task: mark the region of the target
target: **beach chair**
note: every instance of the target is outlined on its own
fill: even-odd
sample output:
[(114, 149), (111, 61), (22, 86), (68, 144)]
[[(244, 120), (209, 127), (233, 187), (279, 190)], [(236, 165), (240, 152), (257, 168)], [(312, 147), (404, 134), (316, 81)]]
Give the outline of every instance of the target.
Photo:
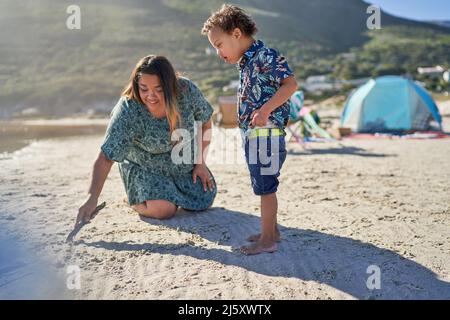
[(287, 137), (289, 142), (293, 137), (302, 147), (306, 148), (305, 141), (335, 141), (330, 134), (319, 126), (319, 117), (312, 110), (304, 106), (304, 95), (302, 91), (297, 91), (291, 96), (290, 103), (290, 117), (286, 130), (290, 133), (290, 137)]
[(233, 128), (237, 127), (237, 96), (235, 95), (233, 96), (222, 96), (218, 98), (219, 106), (219, 112), (216, 118), (216, 125), (223, 128)]

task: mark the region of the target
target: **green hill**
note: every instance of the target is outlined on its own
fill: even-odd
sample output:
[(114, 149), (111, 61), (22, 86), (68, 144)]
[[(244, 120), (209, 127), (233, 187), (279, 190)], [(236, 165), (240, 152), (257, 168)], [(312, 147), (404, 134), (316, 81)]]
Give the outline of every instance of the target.
[[(1, 0), (0, 8), (0, 117), (7, 117), (29, 108), (36, 108), (40, 113), (58, 116), (83, 112), (91, 109), (107, 111), (111, 109), (127, 80), (134, 65), (140, 57), (151, 53), (166, 55), (182, 73), (196, 81), (212, 101), (222, 92), (222, 87), (238, 76), (234, 66), (224, 65), (215, 55), (207, 56), (205, 50), (209, 45), (206, 38), (200, 35), (201, 26), (212, 10), (217, 9), (224, 2), (215, 0), (164, 0), (96, 1), (80, 0), (75, 3), (81, 7), (81, 30), (70, 30), (66, 29), (67, 8), (74, 1), (26, 0)], [(368, 31), (366, 27), (366, 3), (359, 0), (299, 0), (295, 1), (243, 0), (234, 2), (248, 9), (255, 19), (260, 30), (258, 36), (287, 55), (292, 66), (300, 78), (319, 72), (334, 72), (351, 76), (354, 70), (338, 59), (337, 53), (360, 49), (377, 65), (383, 61), (383, 55), (371, 58), (374, 47), (388, 50), (399, 43), (407, 43), (409, 48), (426, 40), (432, 42), (442, 54), (434, 55), (431, 62), (444, 64), (448, 62), (446, 47), (450, 30), (436, 25), (415, 22), (382, 14), (382, 30)], [(427, 52), (420, 51), (416, 60), (405, 54), (402, 63), (414, 63), (423, 56), (428, 63)], [(426, 45), (419, 50), (431, 50)], [(388, 48), (382, 48), (387, 43), (393, 44)]]

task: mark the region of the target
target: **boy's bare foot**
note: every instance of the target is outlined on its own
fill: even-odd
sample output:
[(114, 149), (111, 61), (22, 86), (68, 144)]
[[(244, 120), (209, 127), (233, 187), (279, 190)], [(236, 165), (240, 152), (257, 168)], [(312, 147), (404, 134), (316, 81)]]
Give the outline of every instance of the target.
[[(247, 238), (246, 240), (250, 242), (255, 242), (259, 241), (259, 240), (261, 236), (260, 232), (259, 234), (252, 235)], [(281, 240), (280, 235), (278, 232), (277, 235), (275, 237), (276, 242), (280, 242)]]
[(241, 252), (246, 255), (255, 255), (263, 253), (272, 253), (276, 251), (277, 251), (277, 243), (275, 242), (272, 244), (267, 246), (259, 242), (254, 243), (248, 246), (242, 246), (240, 249)]

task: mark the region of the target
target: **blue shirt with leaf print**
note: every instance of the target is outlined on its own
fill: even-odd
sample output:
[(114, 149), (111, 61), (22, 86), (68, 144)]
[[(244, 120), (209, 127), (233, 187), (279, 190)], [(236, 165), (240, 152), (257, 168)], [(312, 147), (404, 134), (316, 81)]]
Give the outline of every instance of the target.
[[(240, 60), (237, 66), (239, 70), (240, 82), (238, 92), (238, 122), (241, 129), (247, 130), (251, 121), (250, 117), (253, 111), (262, 107), (266, 102), (270, 100), (281, 86), (281, 81), (294, 74), (290, 68), (286, 60), (277, 50), (266, 47), (262, 40), (257, 40), (252, 45), (244, 54)], [(270, 114), (269, 119), (276, 127), (285, 128), (289, 119), (290, 103), (287, 101), (277, 108)]]

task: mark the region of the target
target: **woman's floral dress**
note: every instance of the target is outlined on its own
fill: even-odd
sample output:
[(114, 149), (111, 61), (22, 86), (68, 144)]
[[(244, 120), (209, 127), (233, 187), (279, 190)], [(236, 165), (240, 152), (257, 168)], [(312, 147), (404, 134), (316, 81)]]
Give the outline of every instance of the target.
[(122, 96), (111, 113), (111, 117), (101, 149), (108, 159), (118, 162), (120, 172), (127, 194), (130, 205), (138, 204), (148, 200), (166, 200), (188, 210), (206, 210), (212, 203), (218, 190), (214, 188), (212, 192), (208, 190), (204, 192), (200, 178), (194, 185), (192, 177), (196, 155), (196, 140), (194, 126), (196, 122), (206, 123), (211, 117), (213, 109), (193, 82), (185, 78), (179, 78), (180, 93), (177, 98), (178, 106), (180, 112), (182, 133), (177, 143), (171, 139), (168, 122), (166, 118), (161, 119), (153, 117), (146, 107), (138, 102)]

